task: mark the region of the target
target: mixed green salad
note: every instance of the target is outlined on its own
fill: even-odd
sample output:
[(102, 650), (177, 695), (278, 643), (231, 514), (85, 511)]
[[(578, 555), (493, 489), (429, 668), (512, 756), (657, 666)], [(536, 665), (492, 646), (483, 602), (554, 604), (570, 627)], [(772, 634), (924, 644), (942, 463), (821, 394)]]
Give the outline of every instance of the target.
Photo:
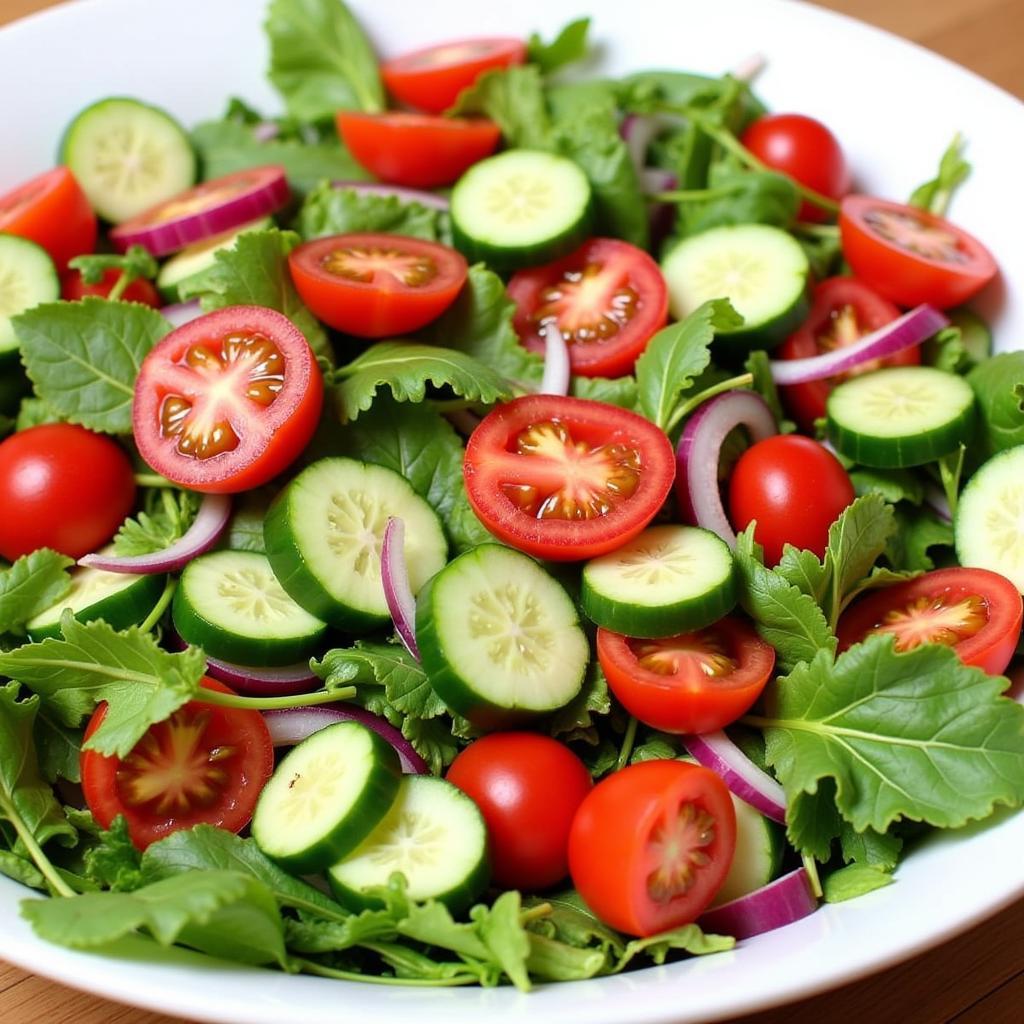
[(224, 117), (187, 131), (162, 109), (128, 96), (97, 99), (60, 130), (58, 166), (0, 197), (0, 872), (34, 889), (21, 911), (44, 939), (102, 953), (134, 933), (241, 963), (372, 983), (448, 986), (579, 980), (720, 949), (896, 881), (901, 856), (935, 829), (955, 829), (1024, 801), (1024, 708), (1004, 694), (1021, 631), (1024, 582), (1024, 352), (993, 355), (989, 328), (966, 304), (998, 274), (991, 254), (945, 215), (969, 168), (959, 136), (907, 203), (853, 194), (845, 153), (829, 128), (804, 114), (770, 114), (752, 89), (757, 60), (719, 77), (656, 69), (613, 80), (575, 74), (591, 45), (587, 18), (554, 38), (456, 40), (380, 62), (351, 11), (339, 0), (271, 0), (265, 28), (284, 115), (270, 118), (233, 98)]

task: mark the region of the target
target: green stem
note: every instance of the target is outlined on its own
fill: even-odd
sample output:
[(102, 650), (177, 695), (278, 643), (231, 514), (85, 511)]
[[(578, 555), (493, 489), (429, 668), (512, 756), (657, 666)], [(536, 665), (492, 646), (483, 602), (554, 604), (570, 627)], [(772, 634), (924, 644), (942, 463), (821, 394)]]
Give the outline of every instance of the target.
[(632, 753), (635, 741), (638, 724), (637, 720), (634, 716), (630, 716), (623, 739), (621, 749), (615, 765), (614, 771), (618, 771), (624, 768), (627, 764)]
[(821, 899), (823, 895), (823, 890), (818, 872), (816, 859), (805, 853), (801, 855), (804, 868), (807, 873), (813, 895), (818, 899)]
[(213, 690), (203, 690), (200, 696), (195, 698), (202, 703), (231, 708), (262, 711), (307, 707), (344, 701), (354, 697), (357, 691), (355, 687), (349, 686), (328, 690), (322, 690), (307, 694), (278, 697), (245, 697)]
[(791, 229), (794, 233), (806, 236), (820, 238), (839, 238), (840, 234), (838, 225), (828, 224), (815, 224), (803, 221), (797, 221)]
[(520, 914), (520, 922), (525, 925), (531, 921), (546, 918), (553, 912), (553, 906), (549, 903), (545, 902), (523, 910)]
[(712, 201), (719, 198), (724, 198), (741, 190), (741, 184), (736, 184), (731, 186), (722, 186), (714, 188), (681, 190), (674, 190), (656, 193), (648, 197), (651, 201), (659, 203), (704, 202)]
[(56, 895), (64, 897), (72, 897), (77, 894), (61, 877), (52, 863), (39, 845), (31, 831), (26, 827), (20, 816), (13, 807), (4, 807), (4, 815), (11, 823), (27, 850), (33, 862), (49, 884)]
[(292, 958), (292, 962), (298, 965), (307, 973), (328, 978), (377, 984), (416, 987), (450, 987), (477, 984), (480, 980), (474, 975), (460, 975), (450, 978), (408, 978), (384, 977), (366, 973), (353, 972), (327, 967), (316, 962), (302, 958)]
[(949, 509), (950, 518), (955, 517), (958, 501), (959, 486), (966, 451), (966, 447), (962, 443), (956, 452), (938, 459), (938, 467), (943, 488)]
[(143, 632), (148, 632), (154, 628), (166, 610), (172, 599), (178, 582), (176, 578), (170, 576), (158, 601), (150, 613), (138, 628)]
[(177, 485), (157, 474), (138, 473), (134, 475), (134, 479), (137, 486), (151, 488), (176, 488)]
[(115, 283), (107, 297), (109, 301), (119, 301), (122, 297), (130, 284), (132, 283), (133, 277), (129, 275), (127, 270), (123, 269), (116, 283)]
[(671, 433), (680, 422), (707, 400), (728, 391), (751, 386), (753, 382), (753, 376), (750, 372), (726, 380), (705, 389), (690, 397), (674, 410), (668, 421), (665, 429), (665, 433)]

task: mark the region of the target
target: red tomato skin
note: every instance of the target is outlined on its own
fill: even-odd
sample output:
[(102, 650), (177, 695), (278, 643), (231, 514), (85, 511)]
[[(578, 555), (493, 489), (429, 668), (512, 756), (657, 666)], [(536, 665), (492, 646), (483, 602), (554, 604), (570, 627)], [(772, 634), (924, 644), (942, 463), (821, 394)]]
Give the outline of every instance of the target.
[[(582, 803), (572, 823), (569, 844), (569, 863), (573, 883), (588, 906), (604, 923), (629, 935), (646, 936), (694, 921), (712, 901), (731, 867), (736, 841), (735, 813), (729, 791), (720, 778), (704, 767), (676, 760), (653, 760), (632, 765), (603, 778)], [(658, 823), (685, 803), (692, 803), (715, 818), (715, 838), (705, 850), (711, 861), (698, 872), (694, 887), (683, 896), (659, 904), (649, 894), (646, 883), (653, 866), (647, 842)]]
[(45, 546), (76, 559), (105, 545), (133, 509), (136, 490), (132, 465), (126, 453), (114, 440), (76, 425), (60, 423), (36, 426), (16, 433), (0, 443), (0, 488), (5, 510), (0, 519), (0, 555), (10, 561)]
[(785, 543), (812, 551), (820, 557), (824, 554), (830, 525), (855, 498), (853, 485), (838, 459), (820, 444), (808, 438), (793, 434), (770, 437), (753, 445), (740, 457), (729, 480), (730, 521), (739, 532), (756, 519), (755, 540), (763, 546), (766, 564), (775, 565), (781, 559)]
[(380, 180), (406, 187), (428, 189), (454, 184), (469, 167), (493, 153), (501, 138), (500, 130), (494, 122), (481, 118), (445, 118), (403, 113), (368, 114), (352, 112), (339, 112), (336, 116), (338, 133), (356, 160)]
[(594, 784), (584, 764), (566, 746), (546, 736), (528, 732), (496, 732), (474, 741), (455, 758), (446, 778), (473, 799), (480, 809), (488, 828), (493, 879), (502, 887), (532, 891), (547, 888), (562, 880), (568, 873), (568, 837), (574, 814)]
[[(105, 271), (102, 281), (96, 284), (85, 284), (79, 271), (70, 271), (62, 277), (62, 298), (68, 301), (76, 301), (88, 296), (107, 298), (120, 277), (120, 271), (112, 268)], [(158, 292), (152, 282), (141, 278), (130, 283), (121, 297), (121, 301), (141, 303), (155, 309), (161, 309), (163, 303)]]

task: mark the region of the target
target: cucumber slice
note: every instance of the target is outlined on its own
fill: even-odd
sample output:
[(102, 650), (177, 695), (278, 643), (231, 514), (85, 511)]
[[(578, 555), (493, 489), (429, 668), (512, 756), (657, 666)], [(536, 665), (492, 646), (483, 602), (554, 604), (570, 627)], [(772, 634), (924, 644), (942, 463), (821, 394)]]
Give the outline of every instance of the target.
[(809, 264), (803, 249), (786, 231), (772, 226), (752, 224), (714, 228), (685, 239), (670, 250), (661, 263), (668, 290), (671, 314), (681, 321), (708, 300), (725, 297), (744, 318), (744, 323), (734, 331), (718, 331), (719, 348), (741, 352), (757, 348), (770, 348), (781, 342), (806, 316), (809, 309), (807, 294)]
[(969, 384), (961, 377), (927, 366), (885, 368), (847, 380), (833, 389), (827, 400), (827, 430), (829, 439), (839, 452), (858, 463), (874, 468), (897, 468), (923, 465), (956, 450), (959, 445), (970, 441), (975, 425), (975, 397)]
[(961, 342), (972, 366), (982, 363), (991, 356), (993, 341), (991, 331), (987, 324), (972, 310), (963, 307), (948, 312), (947, 315), (952, 325), (959, 328), (961, 332)]
[(163, 110), (131, 98), (115, 97), (99, 101), (85, 108), (70, 123), (61, 142), (59, 160), (71, 169), (97, 214), (115, 225), (136, 216), (190, 188), (196, 180), (196, 159), (188, 136), (178, 123)]
[(243, 665), (270, 667), (292, 664), (315, 653), (327, 630), (326, 624), (303, 609), (281, 587), (266, 556), (255, 552), (229, 550), (210, 553), (195, 559), (185, 568), (173, 600), (172, 615), (175, 628), (183, 640), (201, 646), (210, 656)]
[(325, 458), (308, 467), (293, 480), (269, 510), (264, 529), (268, 558), (283, 588), (306, 610), (341, 629), (361, 631), (386, 625), (390, 620), (381, 580), (380, 552), (387, 519), (393, 515), (405, 520), (406, 556), (411, 587), (415, 595), (427, 580), (445, 566), (448, 545), (436, 514), (402, 477), (390, 469), (345, 458)]
[(583, 569), (581, 599), (583, 611), (595, 624), (627, 636), (649, 638), (671, 636), (709, 626), (735, 607), (737, 590), (733, 557), (728, 545), (713, 533), (700, 527), (668, 525), (648, 528), (631, 541), (611, 553), (589, 561)]
[(711, 906), (718, 906), (739, 898), (766, 885), (776, 878), (780, 870), (786, 846), (785, 827), (765, 817), (744, 801), (733, 795), (732, 800), (736, 815), (736, 840), (734, 857), (729, 871)]
[(591, 187), (583, 171), (571, 159), (545, 152), (515, 149), (481, 161), (469, 169), (455, 186), (451, 198), (452, 231), (455, 244), (471, 262), (484, 261), (501, 272), (547, 262), (572, 251), (589, 235), (591, 223)]
[(368, 888), (387, 885), (390, 875), (397, 870), (406, 877), (409, 898), (418, 902), (436, 898), (456, 914), (468, 908), (488, 884), (487, 830), (482, 816), (474, 801), (451, 783), (434, 777), (406, 775), (402, 778), (397, 797), (388, 813), (353, 852), (328, 870), (328, 881), (337, 900), (355, 911), (384, 906), (380, 899), (366, 894)]
[(18, 344), (11, 318), (41, 303), (52, 302), (60, 298), (60, 283), (54, 263), (48, 253), (34, 242), (14, 235), (0, 233), (0, 374), (13, 373), (18, 363)]
[(400, 787), (401, 765), (395, 749), (372, 730), (357, 722), (341, 722), (318, 731), (292, 749), (279, 764), (257, 801), (251, 828), (253, 838), (263, 853), (291, 872), (305, 874), (323, 870), (356, 848), (390, 810)]
[(1000, 573), (1011, 581), (1024, 593), (1024, 446), (1017, 446), (994, 455), (974, 473), (960, 495), (954, 521), (955, 550), (958, 560), (963, 566), (984, 568)]
[(436, 691), (449, 708), (485, 730), (516, 724), (565, 706), (580, 692), (591, 651), (573, 603), (564, 588), (527, 555), (496, 544), (484, 544), (458, 557), (428, 583), (417, 601), (417, 636), (423, 667)]

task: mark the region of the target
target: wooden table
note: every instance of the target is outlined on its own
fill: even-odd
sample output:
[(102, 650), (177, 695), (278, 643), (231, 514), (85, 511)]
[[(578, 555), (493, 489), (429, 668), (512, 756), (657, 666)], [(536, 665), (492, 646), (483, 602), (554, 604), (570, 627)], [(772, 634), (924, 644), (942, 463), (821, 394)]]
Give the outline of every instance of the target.
[[(732, 1024), (850, 1024), (862, 1021), (907, 1024), (1007, 1024), (1024, 1020), (1024, 905), (1023, 901), (956, 940), (872, 978), (791, 1006), (747, 1017)], [(927, 46), (972, 69), (1019, 96), (1024, 96), (1024, 0), (825, 0), (820, 5), (858, 17)], [(175, 1020), (84, 995), (0, 962), (0, 1022), (13, 1024), (182, 1024)], [(57, 0), (0, 0), (0, 24), (54, 4)]]

